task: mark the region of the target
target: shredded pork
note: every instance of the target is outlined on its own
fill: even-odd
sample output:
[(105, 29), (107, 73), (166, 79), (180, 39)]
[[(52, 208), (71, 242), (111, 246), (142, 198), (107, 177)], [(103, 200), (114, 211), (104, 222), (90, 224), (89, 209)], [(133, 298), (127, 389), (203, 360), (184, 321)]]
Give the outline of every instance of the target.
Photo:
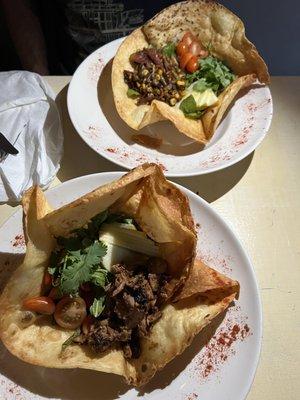
[(107, 290), (106, 297), (106, 305), (105, 309), (101, 315), (100, 320), (96, 320), (87, 334), (82, 336), (79, 340), (82, 343), (86, 343), (92, 347), (96, 352), (103, 352), (116, 345), (121, 346), (127, 359), (134, 358), (138, 358), (140, 354), (140, 339), (148, 334), (152, 326), (161, 316), (160, 307), (164, 300), (166, 295), (164, 288), (168, 280), (166, 273), (166, 263), (160, 259), (151, 259), (146, 266), (140, 267), (129, 267), (119, 264), (112, 267), (113, 278)]

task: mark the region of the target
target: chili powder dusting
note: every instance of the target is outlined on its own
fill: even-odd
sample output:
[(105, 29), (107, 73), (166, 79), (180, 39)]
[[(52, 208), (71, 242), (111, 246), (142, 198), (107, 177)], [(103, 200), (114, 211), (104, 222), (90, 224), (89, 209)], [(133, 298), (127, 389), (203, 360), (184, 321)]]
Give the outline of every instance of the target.
[(218, 371), (223, 363), (231, 356), (235, 354), (235, 351), (233, 347), (234, 342), (238, 341), (242, 341), (251, 334), (250, 329), (247, 323), (230, 322), (229, 319), (218, 331), (207, 344), (196, 360), (196, 369), (197, 375), (199, 372), (202, 379), (208, 378), (213, 373)]

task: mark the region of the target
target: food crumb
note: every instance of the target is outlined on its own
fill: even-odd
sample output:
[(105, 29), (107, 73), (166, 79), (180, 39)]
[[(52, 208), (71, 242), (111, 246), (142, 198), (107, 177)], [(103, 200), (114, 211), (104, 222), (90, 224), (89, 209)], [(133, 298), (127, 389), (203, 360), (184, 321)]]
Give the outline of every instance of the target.
[(117, 149), (113, 148), (106, 148), (105, 150), (108, 152), (113, 153), (117, 153)]

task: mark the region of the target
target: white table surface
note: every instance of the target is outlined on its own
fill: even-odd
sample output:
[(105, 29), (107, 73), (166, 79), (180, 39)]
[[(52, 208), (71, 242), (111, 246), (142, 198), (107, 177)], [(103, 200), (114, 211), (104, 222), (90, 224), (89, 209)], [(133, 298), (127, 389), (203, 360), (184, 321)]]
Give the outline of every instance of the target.
[[(233, 226), (253, 261), (260, 288), (263, 305), (264, 319), (264, 336), (260, 362), (253, 385), (247, 399), (252, 400), (295, 400), (300, 398), (300, 320), (299, 316), (300, 282), (300, 183), (299, 179), (300, 167), (300, 77), (272, 77), (271, 89), (274, 103), (274, 116), (269, 134), (262, 144), (255, 152), (239, 163), (225, 170), (203, 176), (173, 180), (192, 190), (211, 203), (221, 216)], [(87, 174), (105, 171), (121, 170), (121, 168), (100, 157), (89, 148), (76, 133), (69, 119), (66, 104), (67, 87), (71, 77), (51, 76), (45, 78), (57, 94), (57, 103), (61, 111), (65, 140), (65, 149), (62, 165), (54, 184)], [(0, 205), (0, 225), (19, 208), (6, 205)]]

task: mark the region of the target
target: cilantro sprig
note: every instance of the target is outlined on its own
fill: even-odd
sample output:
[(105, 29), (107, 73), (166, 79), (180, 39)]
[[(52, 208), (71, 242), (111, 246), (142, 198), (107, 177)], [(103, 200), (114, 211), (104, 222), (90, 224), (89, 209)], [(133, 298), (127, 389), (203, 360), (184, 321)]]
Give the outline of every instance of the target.
[(57, 286), (59, 290), (62, 294), (68, 294), (73, 295), (77, 294), (81, 285), (86, 282), (92, 282), (95, 286), (103, 289), (108, 282), (109, 272), (102, 266), (101, 261), (107, 252), (107, 246), (98, 239), (101, 225), (110, 218), (118, 218), (113, 215), (109, 215), (106, 210), (91, 219), (87, 226), (83, 227), (72, 232), (72, 235), (68, 237), (58, 237), (57, 242), (59, 249), (51, 254), (50, 263), (48, 271), (53, 277), (54, 286)]
[[(102, 260), (107, 252), (107, 246), (103, 242), (99, 240), (99, 232), (103, 223), (119, 222), (125, 224), (133, 224), (133, 220), (122, 215), (118, 214), (109, 214), (106, 210), (93, 217), (86, 226), (73, 231), (69, 237), (57, 237), (58, 249), (51, 254), (48, 272), (53, 276), (53, 286), (58, 287), (59, 291), (62, 295), (66, 294), (71, 295), (77, 295), (82, 284), (89, 282), (93, 284), (93, 289), (95, 297), (93, 303), (90, 308), (90, 313), (96, 318), (101, 314), (105, 307), (105, 288), (110, 280), (110, 273), (102, 264)], [(70, 337), (70, 343), (73, 341)]]
[[(97, 271), (101, 272), (100, 262), (107, 252), (107, 248), (105, 244), (99, 241), (94, 241), (92, 244), (79, 250), (67, 251), (63, 261), (60, 278), (60, 289), (63, 294), (76, 294), (78, 291), (81, 284), (91, 281), (94, 275)], [(101, 280), (101, 286), (105, 286), (105, 280)]]
[(235, 76), (229, 67), (220, 60), (212, 56), (209, 56), (205, 58), (200, 60), (200, 68), (195, 72), (191, 74), (186, 75), (187, 86), (190, 86), (192, 83), (197, 81), (193, 88), (194, 90), (202, 92), (203, 91), (210, 88), (217, 94), (224, 90), (235, 78)]

